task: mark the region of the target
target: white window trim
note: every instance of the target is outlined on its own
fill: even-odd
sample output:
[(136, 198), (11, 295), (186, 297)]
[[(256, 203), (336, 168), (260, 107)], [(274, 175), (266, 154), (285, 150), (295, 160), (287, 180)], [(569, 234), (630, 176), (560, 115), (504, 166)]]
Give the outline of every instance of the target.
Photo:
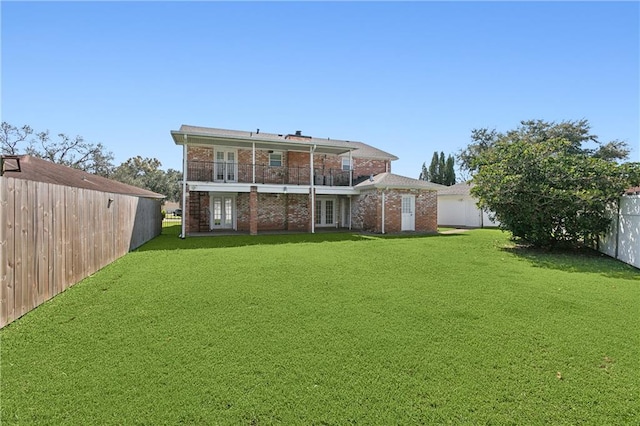
[[(213, 158), (214, 164), (214, 181), (221, 182), (219, 181), (237, 182), (238, 178), (238, 148), (220, 146), (214, 148)], [(224, 152), (225, 160), (223, 161), (225, 165), (225, 172), (227, 167), (231, 164), (233, 168), (233, 176), (236, 178), (233, 180), (228, 180), (226, 175), (224, 180), (217, 179), (218, 172), (219, 162), (217, 158), (219, 152)], [(232, 164), (227, 161), (227, 153), (233, 152), (234, 156), (234, 160)]]
[[(282, 151), (275, 151), (269, 153), (269, 166), (272, 167), (282, 167), (284, 164), (284, 156)], [(276, 155), (280, 156), (279, 162), (281, 163), (278, 165), (273, 165), (272, 162), (272, 155)]]
[[(339, 227), (338, 214), (338, 199), (334, 197), (317, 197), (315, 201), (316, 203), (321, 202), (322, 206), (320, 220), (326, 220), (325, 213), (324, 209), (326, 205), (325, 202), (328, 201), (332, 201), (333, 219), (333, 223), (325, 224), (327, 223), (315, 223), (316, 227)], [(316, 207), (314, 204), (314, 213)], [(316, 220), (318, 218), (313, 218)]]
[[(230, 229), (237, 230), (237, 202), (235, 194), (209, 192), (209, 218), (210, 226), (209, 226), (211, 230), (218, 229)], [(221, 199), (230, 198), (232, 201), (232, 207), (231, 228), (225, 227), (221, 225), (214, 225), (214, 198), (223, 198)], [(221, 207), (224, 211), (224, 200)]]
[[(353, 160), (348, 157), (342, 157), (342, 165), (341, 167), (342, 171), (351, 171), (353, 168)], [(349, 168), (345, 169), (345, 165), (349, 166), (347, 167)]]

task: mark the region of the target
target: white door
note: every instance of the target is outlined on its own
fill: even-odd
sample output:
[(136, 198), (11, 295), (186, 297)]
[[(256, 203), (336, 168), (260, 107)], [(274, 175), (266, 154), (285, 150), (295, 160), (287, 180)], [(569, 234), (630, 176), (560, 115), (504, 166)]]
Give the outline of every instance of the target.
[(215, 181), (232, 182), (236, 182), (237, 169), (236, 154), (236, 150), (216, 150), (215, 156), (214, 179)]
[(402, 195), (402, 204), (401, 227), (401, 231), (415, 231), (415, 195)]
[(335, 209), (335, 200), (331, 199), (316, 199), (315, 214), (315, 222), (316, 226), (336, 226)]
[(210, 198), (210, 229), (235, 229), (235, 215), (236, 211), (235, 206), (235, 197), (231, 195), (212, 194)]

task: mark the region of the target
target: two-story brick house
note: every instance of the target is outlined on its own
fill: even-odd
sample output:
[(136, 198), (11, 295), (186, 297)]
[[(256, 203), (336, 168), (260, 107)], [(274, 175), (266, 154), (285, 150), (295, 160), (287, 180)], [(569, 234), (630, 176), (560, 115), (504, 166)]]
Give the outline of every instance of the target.
[(233, 230), (256, 234), (261, 231), (297, 231), (314, 232), (320, 228), (345, 228), (384, 233), (406, 231), (435, 231), (437, 224), (437, 185), (392, 174), (391, 163), (398, 157), (361, 142), (317, 138), (303, 135), (300, 131), (290, 134), (276, 134), (207, 128), (183, 125), (178, 131), (170, 131), (174, 142), (183, 147), (183, 235)]

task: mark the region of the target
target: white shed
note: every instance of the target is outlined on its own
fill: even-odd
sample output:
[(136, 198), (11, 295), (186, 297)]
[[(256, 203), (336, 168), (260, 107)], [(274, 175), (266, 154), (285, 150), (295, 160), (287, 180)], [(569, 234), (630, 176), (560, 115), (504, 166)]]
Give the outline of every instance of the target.
[(470, 191), (474, 184), (464, 182), (449, 186), (438, 190), (438, 226), (471, 227), (475, 228), (490, 227), (497, 227), (499, 222), (491, 220), (488, 214), (477, 207), (477, 200), (471, 196)]

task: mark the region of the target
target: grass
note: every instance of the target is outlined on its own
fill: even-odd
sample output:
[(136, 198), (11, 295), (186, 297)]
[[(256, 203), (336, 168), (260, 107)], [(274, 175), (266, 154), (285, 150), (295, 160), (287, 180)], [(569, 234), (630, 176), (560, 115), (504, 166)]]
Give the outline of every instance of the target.
[(164, 234), (1, 330), (1, 424), (338, 424), (634, 424), (639, 413), (640, 273), (632, 268), (599, 255), (543, 253), (512, 248), (505, 235), (492, 229), (438, 236), (386, 237), (340, 233), (178, 239), (176, 226), (164, 229)]

